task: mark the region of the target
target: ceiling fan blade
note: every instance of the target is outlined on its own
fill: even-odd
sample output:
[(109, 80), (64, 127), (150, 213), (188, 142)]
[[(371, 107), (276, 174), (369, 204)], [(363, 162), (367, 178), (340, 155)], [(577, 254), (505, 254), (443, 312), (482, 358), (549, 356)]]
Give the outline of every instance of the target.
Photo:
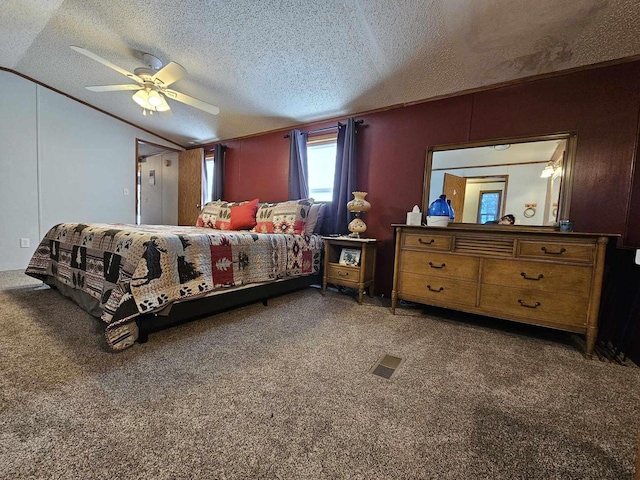
[(139, 90), (145, 87), (144, 86), (135, 84), (123, 84), (119, 85), (115, 85), (93, 86), (89, 86), (84, 88), (94, 92), (103, 92), (118, 91), (135, 90)]
[(71, 49), (88, 57), (134, 80), (139, 83), (143, 83), (142, 79), (136, 75), (126, 70), (91, 52), (83, 48), (75, 46), (70, 46)]
[(167, 87), (181, 78), (187, 74), (186, 70), (182, 66), (175, 62), (170, 62), (153, 75), (152, 80), (157, 83), (161, 83), (161, 86)]
[(164, 89), (163, 92), (170, 98), (202, 110), (214, 115), (217, 115), (220, 111), (218, 107), (209, 104), (192, 97), (170, 89)]

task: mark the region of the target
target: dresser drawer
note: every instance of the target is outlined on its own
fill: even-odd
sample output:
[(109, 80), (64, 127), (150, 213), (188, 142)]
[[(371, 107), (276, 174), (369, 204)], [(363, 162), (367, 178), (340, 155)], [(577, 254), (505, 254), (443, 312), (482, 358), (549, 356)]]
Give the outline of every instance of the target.
[(534, 258), (550, 260), (592, 263), (594, 259), (595, 251), (595, 245), (591, 244), (564, 242), (523, 241), (518, 242), (517, 256), (524, 258)]
[(413, 251), (407, 250), (401, 252), (399, 270), (405, 272), (458, 279), (476, 282), (478, 278), (479, 264), (480, 260), (476, 257), (468, 257), (428, 251)]
[(399, 281), (398, 290), (401, 296), (404, 294), (413, 298), (420, 299), (426, 303), (453, 303), (461, 305), (475, 306), (477, 293), (477, 283), (468, 282), (429, 275), (422, 275), (410, 273), (403, 273)]
[(480, 307), (488, 313), (496, 312), (509, 316), (523, 317), (528, 319), (541, 321), (547, 323), (577, 327), (583, 326), (587, 323), (588, 302), (585, 298), (525, 288), (511, 288), (494, 285), (482, 285), (480, 300)]
[(327, 279), (330, 283), (333, 279), (342, 282), (351, 282), (355, 283), (359, 282), (360, 274), (360, 270), (358, 267), (346, 266), (335, 264), (330, 263), (328, 267), (327, 274)]
[(573, 265), (559, 265), (542, 262), (526, 261), (508, 261), (488, 259), (484, 261), (482, 282), (485, 284), (501, 285), (511, 287), (527, 288), (552, 292), (569, 294), (588, 297), (590, 292), (592, 273), (592, 268), (587, 266)]
[(416, 248), (428, 250), (444, 250), (448, 251), (451, 250), (452, 240), (452, 235), (434, 235), (426, 232), (424, 233), (407, 233), (402, 235), (402, 248)]

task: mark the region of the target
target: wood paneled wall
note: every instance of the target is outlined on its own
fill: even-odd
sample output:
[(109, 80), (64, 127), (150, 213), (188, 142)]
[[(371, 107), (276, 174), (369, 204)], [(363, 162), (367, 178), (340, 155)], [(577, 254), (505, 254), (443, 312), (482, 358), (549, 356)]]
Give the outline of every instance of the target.
[[(621, 246), (640, 247), (640, 169), (633, 169), (638, 147), (638, 119), (640, 108), (640, 61), (567, 74), (445, 99), (358, 116), (366, 122), (358, 134), (357, 189), (367, 191), (373, 209), (367, 214), (368, 235), (379, 239), (376, 291), (389, 295), (391, 289), (393, 262), (393, 243), (391, 223), (401, 223), (413, 205), (421, 205), (423, 174), (427, 146), (515, 136), (577, 131), (578, 142), (570, 216), (577, 230), (622, 234)], [(287, 198), (288, 151), (289, 143), (281, 131), (227, 142), (225, 189), (229, 200), (241, 200), (258, 197), (264, 201), (279, 201)], [(327, 124), (323, 123), (307, 126), (313, 129)]]

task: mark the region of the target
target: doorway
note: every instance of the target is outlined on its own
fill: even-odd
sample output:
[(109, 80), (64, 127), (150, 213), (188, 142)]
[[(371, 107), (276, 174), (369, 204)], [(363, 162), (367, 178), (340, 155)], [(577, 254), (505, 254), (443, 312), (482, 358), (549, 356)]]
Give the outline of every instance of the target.
[(178, 150), (142, 140), (136, 138), (136, 224), (159, 225), (177, 225), (178, 221)]

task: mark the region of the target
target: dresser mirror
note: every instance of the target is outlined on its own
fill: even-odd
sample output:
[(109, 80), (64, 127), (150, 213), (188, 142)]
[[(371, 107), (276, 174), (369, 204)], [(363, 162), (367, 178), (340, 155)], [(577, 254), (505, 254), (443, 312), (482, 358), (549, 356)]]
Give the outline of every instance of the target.
[(508, 138), (490, 141), (430, 147), (427, 151), (423, 193), (423, 211), (426, 216), (430, 204), (444, 193), (455, 211), (455, 223), (493, 224), (500, 223), (500, 219), (506, 215), (513, 215), (516, 225), (531, 226), (552, 226), (559, 221), (569, 219), (570, 194), (576, 147), (576, 136), (573, 132), (529, 137)]

